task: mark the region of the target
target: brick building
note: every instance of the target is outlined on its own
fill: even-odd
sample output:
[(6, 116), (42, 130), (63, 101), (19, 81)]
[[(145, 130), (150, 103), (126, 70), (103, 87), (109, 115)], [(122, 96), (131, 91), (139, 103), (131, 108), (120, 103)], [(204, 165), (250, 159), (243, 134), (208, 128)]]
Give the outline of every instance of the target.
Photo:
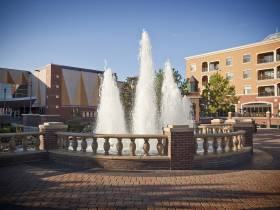
[(77, 117), (86, 120), (90, 120), (94, 119), (96, 115), (96, 111), (99, 99), (99, 93), (100, 77), (103, 73), (103, 71), (60, 65), (53, 64), (49, 64), (41, 69), (37, 69), (32, 73), (26, 71), (1, 68), (0, 71), (0, 111), (2, 115), (12, 115), (17, 112), (20, 115), (30, 113), (30, 107), (33, 114), (50, 115), (59, 115), (61, 120), (66, 121)]
[[(191, 56), (185, 58), (186, 66), (186, 74), (188, 78), (194, 78), (197, 80), (198, 84), (196, 91), (193, 91), (192, 95), (196, 103), (200, 102), (198, 101), (199, 95), (205, 87), (208, 82), (211, 75), (218, 72), (224, 77), (229, 79), (230, 83), (235, 86), (236, 94), (239, 98), (238, 104), (235, 104), (235, 112), (252, 117), (260, 117), (265, 116), (267, 111), (271, 112), (272, 117), (279, 117), (280, 113), (280, 33), (276, 33), (270, 35), (263, 40), (259, 42), (222, 50)], [(200, 113), (199, 106), (196, 104), (196, 112)]]

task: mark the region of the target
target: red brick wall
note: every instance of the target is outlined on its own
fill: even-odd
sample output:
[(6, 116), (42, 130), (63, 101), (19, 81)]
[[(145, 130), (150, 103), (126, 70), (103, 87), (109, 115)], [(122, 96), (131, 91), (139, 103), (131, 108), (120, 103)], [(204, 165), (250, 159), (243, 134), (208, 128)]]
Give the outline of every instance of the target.
[(165, 134), (168, 135), (169, 142), (168, 147), (168, 153), (170, 157), (170, 169), (177, 170), (191, 169), (193, 164), (194, 154), (194, 140), (193, 135), (194, 137), (193, 129), (185, 129), (167, 128), (169, 129), (165, 129)]

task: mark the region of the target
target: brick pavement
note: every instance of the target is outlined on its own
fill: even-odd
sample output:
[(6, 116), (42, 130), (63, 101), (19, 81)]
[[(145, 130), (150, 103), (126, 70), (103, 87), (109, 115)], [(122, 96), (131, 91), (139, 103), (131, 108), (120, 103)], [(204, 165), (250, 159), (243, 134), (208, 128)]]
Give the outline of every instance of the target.
[[(209, 170), (177, 171), (152, 171), (130, 172), (110, 172), (91, 170), (76, 170), (47, 162), (36, 163), (5, 167), (0, 168), (0, 209), (97, 209), (199, 209), (280, 209), (280, 170), (221, 170), (213, 171)], [(280, 138), (273, 137), (265, 143), (271, 144), (272, 140), (274, 147), (267, 145), (261, 152), (262, 136), (260, 140), (256, 142), (259, 150), (258, 155), (260, 161), (262, 155), (270, 156), (265, 163), (269, 164), (271, 168), (277, 167), (279, 152), (277, 153), (275, 149), (280, 145)], [(257, 164), (258, 161), (254, 160), (251, 168), (263, 166), (265, 169), (265, 164)]]

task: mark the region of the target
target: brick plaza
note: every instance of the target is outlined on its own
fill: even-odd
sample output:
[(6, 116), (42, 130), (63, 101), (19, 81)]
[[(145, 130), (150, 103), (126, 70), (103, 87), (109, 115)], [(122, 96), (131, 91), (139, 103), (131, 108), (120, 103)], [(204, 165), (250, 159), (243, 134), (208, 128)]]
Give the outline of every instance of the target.
[(146, 171), (130, 172), (118, 171), (82, 170), (65, 167), (48, 162), (40, 162), (0, 168), (0, 209), (176, 209), (280, 209), (280, 133), (258, 133), (254, 139), (254, 156), (251, 162), (242, 165), (232, 170), (196, 170), (174, 171)]

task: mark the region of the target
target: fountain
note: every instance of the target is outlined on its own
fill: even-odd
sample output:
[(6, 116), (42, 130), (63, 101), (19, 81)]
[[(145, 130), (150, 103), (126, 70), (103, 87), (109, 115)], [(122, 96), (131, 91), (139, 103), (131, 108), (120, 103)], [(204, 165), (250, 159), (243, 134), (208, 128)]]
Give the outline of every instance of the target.
[(134, 109), (133, 114), (133, 133), (140, 134), (154, 134), (159, 132), (159, 129), (157, 117), (156, 98), (154, 84), (154, 69), (153, 62), (152, 58), (151, 45), (147, 31), (143, 31), (142, 36), (140, 43), (139, 62), (140, 60), (140, 72), (136, 89), (136, 96)]
[[(139, 54), (140, 70), (136, 90), (136, 94), (132, 116), (133, 116), (132, 133), (135, 134), (159, 134), (162, 132), (159, 127), (163, 127), (169, 124), (190, 124), (191, 119), (190, 110), (191, 103), (189, 99), (185, 98), (183, 100), (179, 89), (173, 78), (173, 72), (169, 61), (165, 62), (164, 75), (164, 79), (162, 89), (162, 101), (161, 110), (159, 110), (157, 109), (155, 88), (154, 81), (155, 76), (152, 56), (150, 39), (147, 32), (143, 31), (140, 43), (140, 50)], [(98, 109), (97, 124), (95, 132), (99, 134), (123, 134), (128, 133), (126, 127), (123, 108), (120, 99), (119, 91), (111, 69), (106, 69), (101, 87), (100, 104)], [(150, 147), (152, 152), (156, 151), (156, 141), (152, 141)], [(142, 149), (144, 141), (138, 140), (136, 143), (138, 149)], [(124, 141), (124, 151), (128, 151), (129, 143)], [(116, 140), (110, 141), (111, 145), (111, 148), (115, 148)], [(99, 138), (98, 144), (98, 148), (102, 148), (102, 143)], [(161, 111), (161, 117), (159, 115), (160, 111)]]
[(109, 133), (120, 134), (127, 133), (125, 124), (123, 107), (120, 101), (119, 89), (118, 88), (115, 79), (111, 70), (112, 69), (106, 69), (104, 73), (104, 76), (101, 88), (100, 100), (100, 104), (98, 110), (97, 120), (96, 133)]
[(173, 72), (170, 61), (165, 62), (164, 73), (164, 78), (162, 86), (161, 115), (161, 122), (163, 127), (167, 126), (169, 124), (186, 125), (190, 125), (191, 116), (191, 112), (190, 107), (191, 109), (191, 103), (189, 99), (185, 97), (186, 98), (182, 98), (180, 91), (174, 79)]

